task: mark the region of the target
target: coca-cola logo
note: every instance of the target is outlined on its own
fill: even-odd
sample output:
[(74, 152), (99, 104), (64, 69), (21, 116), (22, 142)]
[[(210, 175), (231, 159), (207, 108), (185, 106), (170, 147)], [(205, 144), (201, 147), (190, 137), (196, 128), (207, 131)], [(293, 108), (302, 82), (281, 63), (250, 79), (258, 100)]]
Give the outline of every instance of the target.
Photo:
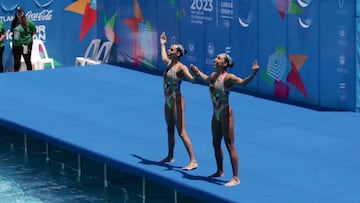
[(27, 18), (28, 18), (34, 21), (48, 21), (52, 20), (53, 12), (53, 10), (43, 10), (39, 12), (28, 11), (26, 14)]

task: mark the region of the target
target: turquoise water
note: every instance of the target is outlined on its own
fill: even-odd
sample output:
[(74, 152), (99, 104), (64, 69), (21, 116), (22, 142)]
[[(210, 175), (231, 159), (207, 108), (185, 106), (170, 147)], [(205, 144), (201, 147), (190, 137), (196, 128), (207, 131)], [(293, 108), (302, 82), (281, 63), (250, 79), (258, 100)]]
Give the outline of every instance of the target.
[[(46, 148), (43, 142), (28, 137), (27, 141), (28, 145), (26, 154), (24, 148), (24, 136), (18, 133), (6, 129), (0, 128), (0, 203), (62, 203), (69, 202), (74, 203), (97, 202), (112, 202), (117, 203), (124, 202), (128, 203), (133, 202), (143, 202), (142, 187), (142, 179), (122, 172), (114, 169), (108, 168), (108, 186), (104, 188), (104, 165), (82, 157), (81, 161), (83, 170), (80, 179), (78, 175), (77, 164), (77, 155), (76, 155), (54, 146), (49, 146), (50, 156), (50, 160), (46, 161)], [(146, 188), (146, 202), (156, 202), (161, 203), (170, 202), (174, 202), (174, 194), (172, 190), (147, 181)], [(178, 202), (201, 202), (193, 198), (178, 193)]]

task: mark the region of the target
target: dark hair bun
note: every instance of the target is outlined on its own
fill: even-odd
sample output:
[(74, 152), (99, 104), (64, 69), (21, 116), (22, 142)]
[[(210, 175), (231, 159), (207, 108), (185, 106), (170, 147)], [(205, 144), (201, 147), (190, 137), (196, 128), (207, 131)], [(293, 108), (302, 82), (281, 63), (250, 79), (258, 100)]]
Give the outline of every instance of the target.
[(226, 63), (227, 61), (228, 67), (233, 67), (234, 65), (233, 59), (232, 58), (229, 54), (225, 53), (224, 52), (225, 58)]
[(180, 56), (182, 56), (186, 54), (187, 52), (187, 50), (180, 44), (175, 44), (177, 48), (177, 49), (180, 53)]
[(230, 68), (234, 66), (234, 62), (230, 62), (232, 63), (229, 63), (228, 67), (230, 67)]

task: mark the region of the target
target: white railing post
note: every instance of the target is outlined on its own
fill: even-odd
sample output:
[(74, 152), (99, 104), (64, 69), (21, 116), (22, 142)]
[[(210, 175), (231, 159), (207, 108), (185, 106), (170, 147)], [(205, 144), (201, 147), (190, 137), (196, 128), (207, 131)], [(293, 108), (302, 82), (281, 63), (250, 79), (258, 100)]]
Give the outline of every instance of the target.
[(177, 203), (178, 199), (178, 197), (177, 190), (174, 190), (174, 203)]
[(24, 148), (25, 154), (28, 154), (28, 142), (27, 144), (28, 140), (27, 142), (27, 136), (28, 135), (24, 134)]
[(50, 161), (49, 150), (49, 145), (46, 141), (45, 148), (46, 146), (46, 161), (49, 162)]
[(144, 177), (142, 180), (142, 202), (145, 203), (146, 201), (146, 180)]
[(81, 168), (81, 155), (79, 154), (77, 155), (78, 159), (78, 178), (81, 178), (82, 173)]
[(108, 165), (104, 164), (104, 187), (108, 187), (107, 170), (107, 166)]

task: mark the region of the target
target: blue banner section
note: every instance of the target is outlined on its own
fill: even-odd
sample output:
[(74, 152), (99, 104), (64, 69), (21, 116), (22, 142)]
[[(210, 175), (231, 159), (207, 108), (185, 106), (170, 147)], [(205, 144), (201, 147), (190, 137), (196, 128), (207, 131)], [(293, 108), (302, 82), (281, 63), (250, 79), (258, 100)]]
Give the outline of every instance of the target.
[(326, 106), (349, 110), (354, 110), (355, 102), (355, 42), (354, 38), (355, 28), (355, 6), (355, 1), (348, 0), (350, 1), (322, 1), (320, 4), (320, 43), (319, 47), (321, 48), (320, 55), (320, 77), (318, 81), (321, 93), (319, 106)]
[(319, 1), (315, 1), (310, 4), (300, 4), (293, 9), (293, 14), (288, 16), (288, 31), (287, 29), (288, 44), (287, 51), (288, 49), (289, 71), (287, 77), (288, 86), (291, 91), (289, 91), (289, 97), (297, 101), (309, 103), (315, 105), (319, 103), (319, 98), (320, 94), (319, 89), (319, 68), (312, 68), (315, 67), (319, 67), (319, 33), (320, 33), (319, 26), (320, 26), (318, 9), (319, 7)]
[[(258, 11), (259, 3), (260, 2), (256, 1), (238, 0), (240, 1), (233, 1), (234, 5), (234, 9), (233, 22), (231, 27), (230, 44), (231, 50), (231, 54), (235, 62), (235, 66), (230, 71), (242, 77), (248, 76), (251, 72), (251, 67), (254, 60), (257, 60), (258, 62), (262, 61), (259, 55), (259, 15)], [(254, 80), (246, 86), (246, 89), (250, 91), (258, 92), (259, 84), (259, 80)], [(236, 89), (241, 89), (244, 87), (236, 87)]]
[(236, 65), (228, 71), (244, 78), (250, 74), (253, 61), (257, 59), (261, 69), (257, 77), (245, 87), (235, 87), (235, 91), (245, 91), (269, 98), (301, 104), (343, 110), (355, 111), (360, 102), (358, 78), (359, 69), (356, 61), (358, 50), (355, 45), (355, 30), (358, 29), (356, 18), (356, 6), (358, 2), (354, 0), (336, 0), (332, 1), (320, 0), (182, 0), (159, 1), (137, 0), (68, 0), (61, 1), (47, 0), (1, 0), (0, 20), (5, 23), (7, 30), (6, 47), (4, 57), (6, 71), (12, 71), (13, 63), (9, 43), (12, 38), (9, 28), (14, 15), (14, 8), (19, 5), (23, 7), (28, 18), (32, 19), (37, 27), (37, 33), (35, 37), (44, 41), (49, 55), (56, 60), (56, 66), (74, 66), (75, 56), (82, 56), (91, 40), (98, 37), (103, 41), (114, 41), (110, 58), (111, 64), (162, 74), (165, 67), (160, 56), (159, 35), (165, 31), (167, 35), (167, 48), (173, 43), (181, 43), (187, 50), (187, 54), (181, 59), (185, 65), (195, 64), (206, 73), (214, 72), (213, 61), (217, 54), (225, 52), (231, 54)]

